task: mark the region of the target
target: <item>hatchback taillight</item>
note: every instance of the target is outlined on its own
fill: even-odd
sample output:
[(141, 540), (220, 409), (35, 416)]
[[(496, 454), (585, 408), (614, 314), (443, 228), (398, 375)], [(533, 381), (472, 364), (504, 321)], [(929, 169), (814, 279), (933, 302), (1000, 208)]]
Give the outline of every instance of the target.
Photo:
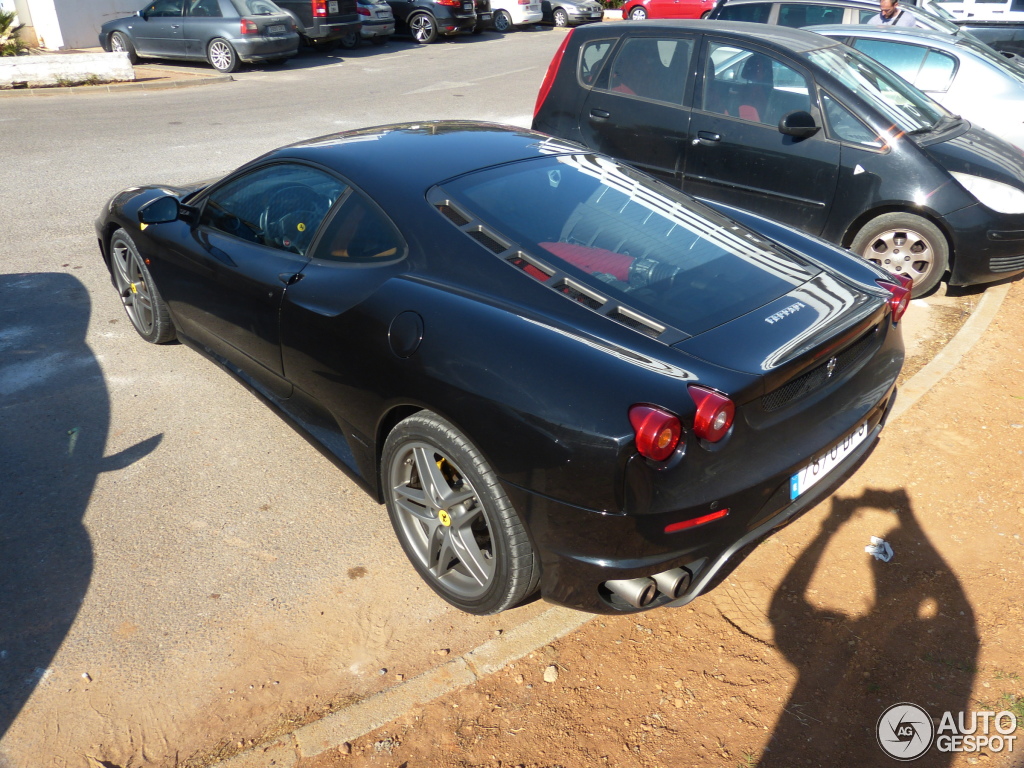
[(462, 4), (462, 0), (435, 0), (436, 4), (445, 6), (456, 7), (460, 7)]
[(240, 28), (241, 34), (259, 34), (259, 29), (257, 25), (254, 21), (247, 19), (240, 19)]
[(694, 433), (700, 438), (710, 442), (717, 442), (724, 437), (732, 425), (735, 414), (735, 406), (729, 398), (714, 390), (696, 385), (689, 385), (688, 390), (690, 395), (697, 407), (697, 411), (694, 418)]
[(889, 281), (877, 280), (877, 284), (889, 291), (892, 295), (889, 300), (893, 324), (898, 323), (908, 308), (911, 297), (913, 279), (905, 276), (892, 274), (892, 278), (900, 283), (899, 285)]
[(534, 119), (539, 112), (553, 84), (558, 72), (565, 50), (574, 30), (570, 30), (561, 43), (549, 65), (547, 72), (540, 88), (535, 106)]
[(634, 430), (637, 449), (642, 455), (655, 461), (665, 461), (675, 450), (682, 434), (682, 426), (677, 416), (663, 409), (648, 405), (637, 404), (629, 408), (629, 418)]
[(360, 15), (369, 16), (371, 15), (371, 12), (366, 8), (362, 6), (358, 6), (357, 11)]
[(312, 11), (314, 17), (325, 17), (328, 15), (327, 4), (327, 0), (312, 0)]
[(518, 4), (521, 5), (529, 5), (530, 1), (531, 0), (518, 0)]

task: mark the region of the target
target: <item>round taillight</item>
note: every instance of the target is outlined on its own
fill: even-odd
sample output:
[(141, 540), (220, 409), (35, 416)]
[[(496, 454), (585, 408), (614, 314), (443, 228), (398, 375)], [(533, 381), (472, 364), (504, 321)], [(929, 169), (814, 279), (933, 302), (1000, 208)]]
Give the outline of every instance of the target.
[(896, 279), (900, 284), (898, 285), (892, 282), (878, 280), (877, 284), (890, 292), (891, 296), (889, 300), (893, 324), (898, 323), (909, 306), (912, 295), (912, 287), (913, 283), (912, 278), (893, 274), (892, 277)]
[(709, 442), (717, 442), (723, 438), (732, 426), (735, 414), (735, 407), (732, 401), (724, 395), (708, 388), (695, 385), (691, 385), (688, 389), (690, 395), (697, 406), (697, 411), (694, 418), (694, 433), (699, 437)]
[(675, 451), (682, 434), (682, 426), (677, 416), (663, 409), (647, 405), (633, 405), (629, 411), (629, 418), (635, 432), (636, 446), (641, 455), (656, 461), (664, 461)]

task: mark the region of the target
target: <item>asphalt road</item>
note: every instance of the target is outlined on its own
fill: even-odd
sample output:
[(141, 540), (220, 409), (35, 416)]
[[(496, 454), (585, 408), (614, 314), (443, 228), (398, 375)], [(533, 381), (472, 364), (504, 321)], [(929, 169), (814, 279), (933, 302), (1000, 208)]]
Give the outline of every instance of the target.
[(394, 539), (385, 512), (298, 432), (238, 382), (185, 346), (148, 346), (132, 330), (99, 258), (92, 222), (108, 197), (128, 184), (177, 183), (217, 176), (277, 145), (343, 129), (400, 121), (461, 117), (528, 125), (539, 84), (564, 31), (542, 29), (455, 39), (420, 48), (407, 41), (334, 54), (306, 53), (283, 67), (241, 71), (231, 83), (175, 90), (0, 99), (0, 131), (4, 148), (0, 208), (5, 243), (0, 293), (0, 766), (84, 766), (86, 755), (115, 766), (170, 765), (223, 746), (257, 739), (288, 722), (394, 684), (544, 611), (539, 601), (496, 618), (474, 619), (451, 609), (420, 583)]

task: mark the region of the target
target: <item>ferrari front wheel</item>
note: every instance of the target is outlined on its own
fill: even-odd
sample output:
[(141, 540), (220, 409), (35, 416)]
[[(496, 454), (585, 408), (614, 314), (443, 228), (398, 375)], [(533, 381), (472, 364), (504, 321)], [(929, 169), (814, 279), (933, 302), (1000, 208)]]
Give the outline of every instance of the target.
[(156, 345), (176, 339), (176, 332), (167, 306), (159, 292), (144, 260), (134, 242), (125, 230), (119, 229), (113, 235), (110, 242), (111, 266), (115, 285), (132, 325), (143, 339)]
[(459, 609), (475, 615), (494, 614), (519, 604), (537, 590), (540, 572), (539, 563), (523, 525), (490, 466), (477, 449), (453, 425), (427, 410), (401, 421), (387, 437), (382, 456), (382, 477), (389, 516), (403, 549), (419, 574), (436, 593)]

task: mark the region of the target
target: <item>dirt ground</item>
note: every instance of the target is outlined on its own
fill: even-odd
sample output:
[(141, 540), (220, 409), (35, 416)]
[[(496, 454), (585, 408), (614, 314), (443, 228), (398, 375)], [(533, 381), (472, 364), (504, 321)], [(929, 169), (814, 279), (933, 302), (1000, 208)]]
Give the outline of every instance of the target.
[[(762, 544), (716, 589), (683, 609), (663, 609), (630, 616), (595, 618), (579, 630), (471, 686), (424, 705), (367, 736), (299, 763), (300, 768), (490, 768), (752, 766), (876, 766), (896, 764), (876, 744), (875, 725), (885, 708), (904, 701), (918, 704), (937, 722), (944, 711), (1015, 710), (1024, 733), (1022, 634), (1024, 487), (1024, 283), (1013, 284), (997, 319), (956, 369), (899, 420), (890, 423), (873, 455), (835, 495)], [(1024, 742), (1010, 752), (940, 753), (933, 747), (915, 766), (1024, 766)], [(930, 320), (943, 327), (932, 347), (954, 333), (975, 294), (945, 302)], [(896, 554), (889, 563), (876, 560), (863, 551), (873, 535), (885, 538)], [(915, 373), (936, 350), (925, 347), (908, 360), (907, 374)]]

